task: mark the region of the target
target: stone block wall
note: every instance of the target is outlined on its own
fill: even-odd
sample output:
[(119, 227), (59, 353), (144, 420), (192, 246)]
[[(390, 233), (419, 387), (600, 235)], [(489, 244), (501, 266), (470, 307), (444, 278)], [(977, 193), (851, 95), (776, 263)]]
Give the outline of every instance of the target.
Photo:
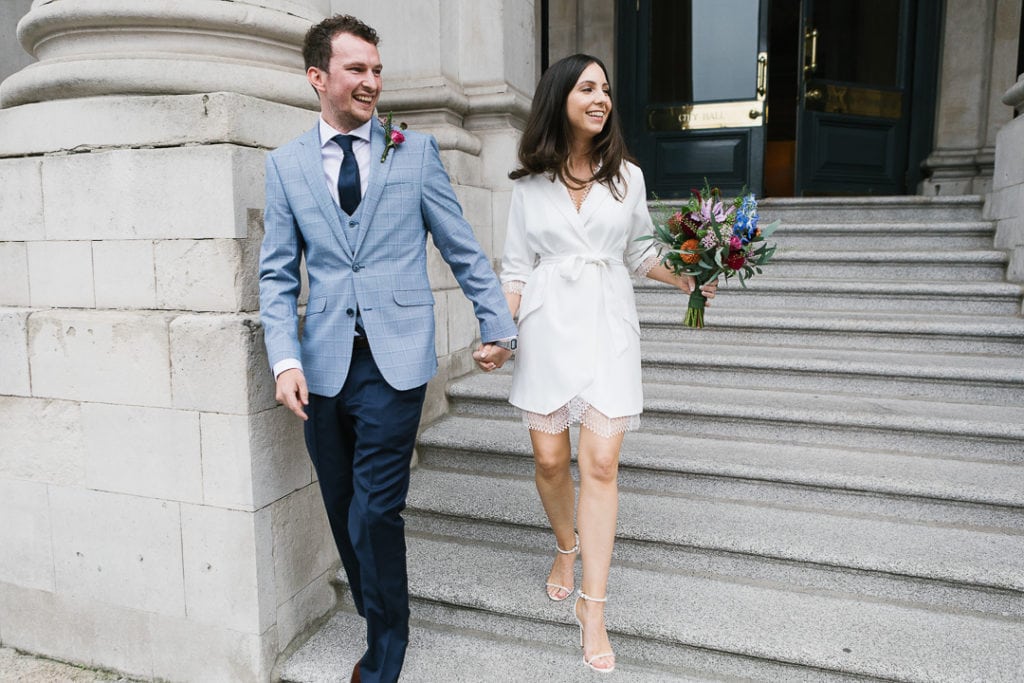
[(222, 144), (160, 149), (110, 149), (1, 160), (0, 222), (4, 259), (15, 275), (0, 292), (0, 333), (5, 361), (0, 378), (0, 516), (9, 521), (0, 529), (0, 637), (6, 646), (167, 680), (268, 680), (278, 652), (335, 602), (328, 580), (337, 559), (297, 420), (275, 403), (257, 314), (256, 255), (261, 237), (262, 150)]

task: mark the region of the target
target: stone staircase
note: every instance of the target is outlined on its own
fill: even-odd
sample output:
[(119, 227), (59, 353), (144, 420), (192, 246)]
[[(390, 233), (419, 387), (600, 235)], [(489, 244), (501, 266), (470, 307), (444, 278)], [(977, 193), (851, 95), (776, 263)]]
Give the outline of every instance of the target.
[[(767, 199), (761, 216), (782, 221), (775, 262), (745, 290), (731, 282), (709, 308), (706, 330), (682, 329), (684, 296), (657, 284), (637, 284), (637, 298), (643, 330), (645, 409), (643, 430), (626, 436), (621, 459), (618, 537), (609, 588), (608, 622), (618, 659), (619, 681), (1024, 681), (1024, 320), (1021, 316), (1022, 286), (1005, 282), (1005, 254), (992, 250), (993, 226), (982, 220), (980, 198)], [(422, 432), (407, 513), (414, 633), (403, 681), (593, 681), (581, 660), (570, 602), (550, 603), (542, 591), (554, 544), (534, 489), (528, 435), (506, 400), (510, 374), (471, 375), (449, 386), (450, 414)], [(283, 679), (299, 683), (344, 680), (361, 650), (362, 626), (346, 595), (339, 613), (283, 665)]]

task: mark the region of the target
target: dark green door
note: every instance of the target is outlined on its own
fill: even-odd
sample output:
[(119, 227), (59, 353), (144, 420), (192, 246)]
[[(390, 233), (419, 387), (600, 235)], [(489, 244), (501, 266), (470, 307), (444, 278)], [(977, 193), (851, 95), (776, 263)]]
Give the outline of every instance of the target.
[(843, 194), (901, 194), (906, 192), (911, 103), (909, 99), (913, 49), (913, 9), (911, 0), (804, 0), (802, 13), (804, 36), (802, 55), (803, 63), (798, 113), (796, 191), (797, 195)]
[(760, 193), (763, 175), (765, 98), (767, 83), (767, 0), (620, 0), (618, 7), (618, 64), (616, 105), (620, 108), (629, 145), (644, 171), (650, 195), (668, 199), (687, 196), (692, 188), (702, 186), (705, 179), (729, 193), (745, 187)]

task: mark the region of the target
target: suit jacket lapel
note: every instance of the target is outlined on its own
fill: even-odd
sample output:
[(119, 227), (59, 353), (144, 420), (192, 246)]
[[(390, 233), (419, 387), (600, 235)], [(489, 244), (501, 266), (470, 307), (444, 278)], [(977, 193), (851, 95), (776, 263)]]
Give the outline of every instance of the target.
[(352, 251), (357, 254), (371, 224), (374, 213), (382, 195), (394, 156), (400, 152), (400, 146), (390, 150), (385, 160), (381, 162), (385, 146), (384, 129), (378, 119), (374, 118), (371, 125), (370, 138), (370, 168), (368, 185), (360, 207), (360, 225)]
[(318, 206), (332, 228), (331, 231), (341, 247), (351, 259), (353, 251), (346, 236), (341, 221), (338, 207), (330, 195), (324, 175), (319, 129), (318, 125), (300, 139), (300, 167), (306, 182)]

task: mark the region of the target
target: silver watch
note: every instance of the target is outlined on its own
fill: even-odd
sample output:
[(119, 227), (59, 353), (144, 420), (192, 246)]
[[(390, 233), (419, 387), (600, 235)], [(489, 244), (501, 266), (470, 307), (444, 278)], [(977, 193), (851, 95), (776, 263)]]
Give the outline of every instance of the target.
[(514, 351), (517, 347), (517, 339), (518, 338), (514, 337), (506, 340), (498, 340), (490, 342), (492, 345), (512, 351)]

